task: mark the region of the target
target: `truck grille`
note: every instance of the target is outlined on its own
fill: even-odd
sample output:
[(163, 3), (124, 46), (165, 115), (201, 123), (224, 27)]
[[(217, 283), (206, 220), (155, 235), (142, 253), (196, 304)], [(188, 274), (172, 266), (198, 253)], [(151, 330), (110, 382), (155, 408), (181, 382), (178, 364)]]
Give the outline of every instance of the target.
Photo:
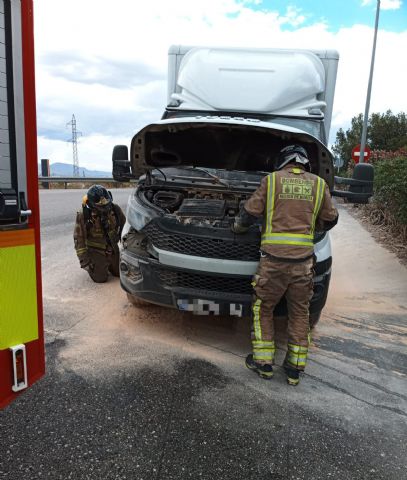
[(166, 286), (192, 289), (205, 290), (217, 292), (240, 294), (252, 294), (253, 290), (251, 284), (251, 278), (246, 278), (226, 277), (207, 275), (196, 274), (183, 271), (175, 271), (160, 269), (158, 275), (160, 279)]
[(216, 238), (201, 237), (167, 232), (161, 229), (154, 223), (150, 223), (143, 229), (143, 233), (145, 233), (154, 246), (160, 249), (190, 255), (202, 257), (235, 260), (256, 261), (260, 258), (259, 249), (259, 245), (255, 243), (236, 243), (231, 240)]

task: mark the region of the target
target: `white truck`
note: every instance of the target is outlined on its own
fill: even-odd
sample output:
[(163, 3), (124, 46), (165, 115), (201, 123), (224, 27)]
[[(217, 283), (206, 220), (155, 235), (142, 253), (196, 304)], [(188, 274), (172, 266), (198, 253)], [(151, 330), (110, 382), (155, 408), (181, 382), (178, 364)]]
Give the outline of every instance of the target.
[[(249, 315), (252, 294), (251, 279), (256, 270), (259, 258), (260, 224), (253, 226), (244, 236), (231, 233), (230, 225), (242, 204), (258, 186), (261, 178), (274, 170), (274, 163), (281, 148), (288, 144), (299, 144), (307, 149), (313, 172), (324, 178), (333, 192), (334, 184), (333, 157), (327, 147), (331, 120), (338, 61), (337, 51), (225, 48), (173, 46), (169, 51), (168, 86), (168, 104), (160, 121), (146, 126), (132, 138), (129, 158), (127, 145), (119, 145), (113, 148), (113, 177), (120, 181), (138, 178), (138, 185), (129, 197), (120, 264), (122, 286), (133, 303), (151, 302), (201, 314)], [(326, 302), (331, 272), (332, 256), (329, 234), (317, 231), (314, 242), (316, 258), (314, 292), (310, 307), (310, 324), (315, 325)], [(362, 180), (353, 180), (352, 192), (341, 192), (342, 196), (353, 197), (354, 201), (365, 202), (371, 194), (370, 166), (363, 165), (357, 174)], [(276, 315), (285, 316), (287, 311), (284, 297), (276, 309)]]

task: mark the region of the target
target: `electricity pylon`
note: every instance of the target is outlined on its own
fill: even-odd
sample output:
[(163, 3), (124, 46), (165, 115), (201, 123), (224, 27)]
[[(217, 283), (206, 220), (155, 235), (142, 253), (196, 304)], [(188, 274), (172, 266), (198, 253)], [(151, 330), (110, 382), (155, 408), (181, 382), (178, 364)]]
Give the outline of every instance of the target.
[(73, 113), (71, 121), (67, 123), (67, 126), (72, 126), (72, 137), (67, 141), (72, 142), (73, 148), (73, 176), (75, 177), (79, 177), (79, 167), (78, 156), (77, 139), (78, 135), (80, 136), (83, 134), (79, 131), (78, 130), (77, 132), (75, 115)]

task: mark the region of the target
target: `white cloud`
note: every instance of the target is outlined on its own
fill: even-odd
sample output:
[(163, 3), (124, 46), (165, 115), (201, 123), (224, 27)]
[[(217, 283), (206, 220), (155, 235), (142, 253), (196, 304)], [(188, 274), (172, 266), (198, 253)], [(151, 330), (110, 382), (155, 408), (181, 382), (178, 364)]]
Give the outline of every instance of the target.
[(393, 10), (400, 9), (402, 5), (402, 0), (382, 0), (381, 3), (381, 8), (384, 10)]
[[(307, 13), (290, 7), (284, 15), (271, 11), (253, 10), (249, 7), (258, 0), (242, 2), (235, 0), (152, 0), (148, 3), (131, 0), (122, 0), (114, 4), (109, 0), (69, 1), (42, 0), (35, 3), (36, 33), (38, 124), (39, 134), (39, 156), (53, 161), (72, 161), (71, 146), (64, 141), (71, 135), (65, 126), (75, 112), (79, 129), (85, 133), (79, 144), (79, 161), (81, 166), (110, 170), (112, 147), (117, 143), (130, 143), (131, 136), (144, 125), (160, 118), (166, 103), (166, 75), (168, 47), (172, 44), (294, 48), (338, 49), (340, 57), (332, 130), (348, 124), (353, 116), (364, 110), (373, 35), (373, 28), (357, 25), (331, 33), (325, 23), (302, 26)], [(372, 92), (371, 111), (400, 110), (407, 111), (403, 72), (407, 71), (407, 56), (397, 53), (407, 51), (407, 32), (395, 33), (379, 30), (376, 63)], [(283, 30), (287, 24), (297, 27), (295, 31)]]
[[(380, 6), (381, 10), (395, 10), (400, 9), (403, 3), (402, 0), (381, 0)], [(378, 1), (372, 0), (362, 0), (362, 6), (376, 5)]]
[(301, 14), (301, 10), (296, 7), (290, 6), (288, 6), (287, 9), (285, 16), (286, 18), (286, 23), (288, 23), (292, 26), (294, 27), (298, 27), (302, 24), (303, 24), (306, 19), (305, 15)]

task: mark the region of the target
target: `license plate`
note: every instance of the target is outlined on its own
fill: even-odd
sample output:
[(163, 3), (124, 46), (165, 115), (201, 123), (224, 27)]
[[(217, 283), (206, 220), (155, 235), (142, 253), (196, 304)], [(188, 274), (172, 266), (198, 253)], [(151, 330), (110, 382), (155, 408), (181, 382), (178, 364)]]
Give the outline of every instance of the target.
[(177, 306), (179, 310), (183, 311), (187, 311), (197, 315), (221, 315), (221, 314), (241, 317), (243, 312), (243, 307), (241, 303), (221, 304), (214, 301), (202, 299), (177, 299)]

